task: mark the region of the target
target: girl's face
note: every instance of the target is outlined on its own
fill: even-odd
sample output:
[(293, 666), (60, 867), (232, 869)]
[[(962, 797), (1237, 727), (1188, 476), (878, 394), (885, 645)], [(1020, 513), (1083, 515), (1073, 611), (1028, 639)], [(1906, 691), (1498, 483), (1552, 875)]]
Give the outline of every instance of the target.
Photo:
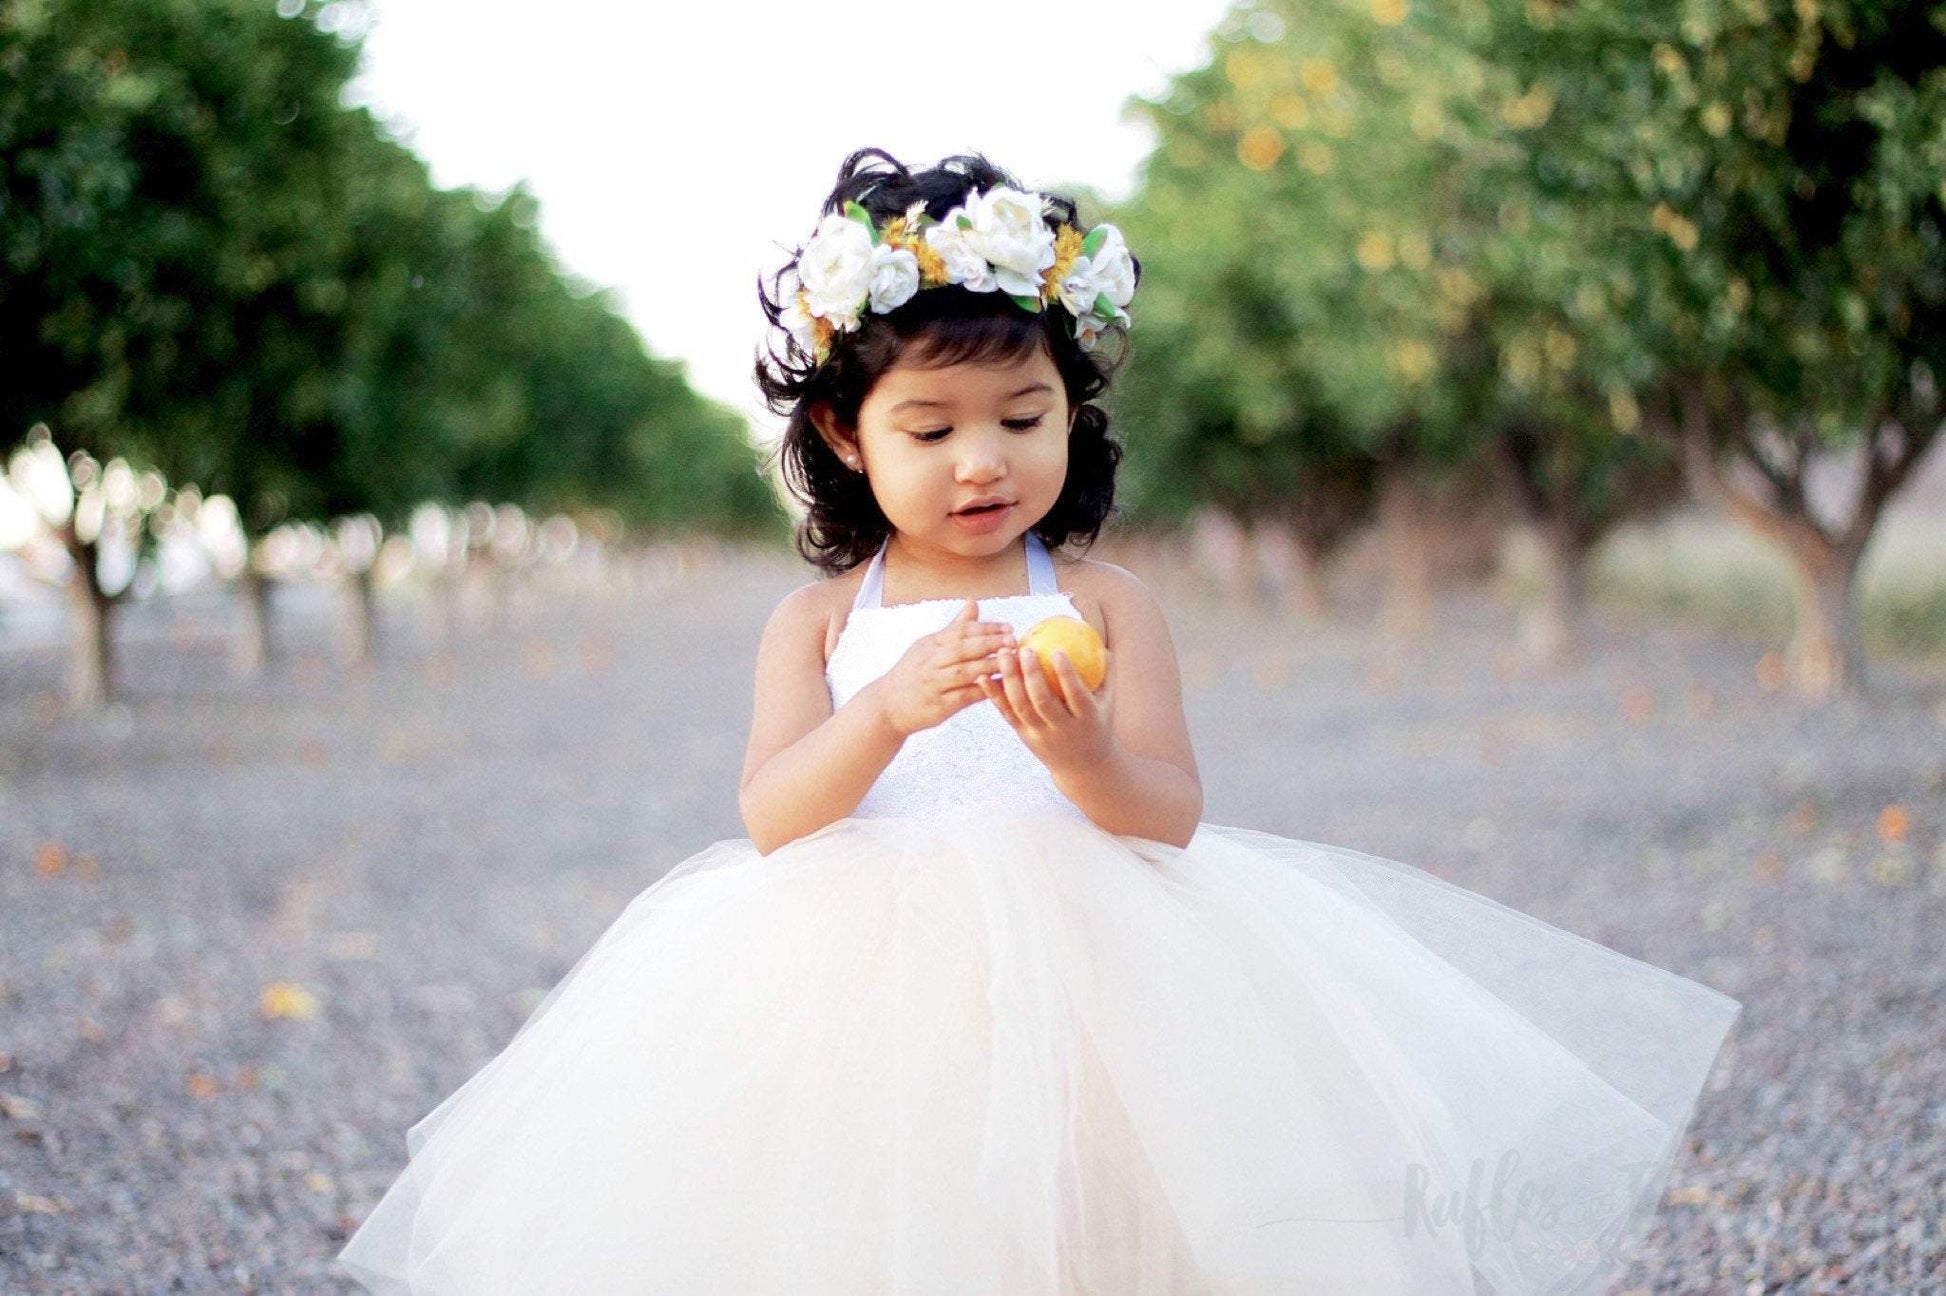
[[(987, 558), (1007, 555), (1021, 535), (1052, 510), (1065, 483), (1068, 464), (1068, 439), (1073, 416), (1058, 369), (1041, 348), (1020, 359), (923, 368), (900, 361), (880, 378), (861, 404), (855, 438), (818, 420), (842, 460), (850, 454), (867, 475), (874, 497), (897, 533), (892, 546), (939, 568), (987, 575)], [(964, 507), (990, 497), (1006, 502), (997, 514), (963, 515)]]

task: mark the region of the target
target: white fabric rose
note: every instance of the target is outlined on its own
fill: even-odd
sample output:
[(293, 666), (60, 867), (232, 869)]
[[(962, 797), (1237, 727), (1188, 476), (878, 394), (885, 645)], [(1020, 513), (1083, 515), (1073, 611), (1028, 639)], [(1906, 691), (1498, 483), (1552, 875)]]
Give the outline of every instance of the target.
[(798, 259), (798, 272), (807, 294), (810, 313), (827, 319), (843, 332), (856, 328), (873, 281), (875, 249), (870, 232), (859, 222), (839, 213), (826, 214)]
[(965, 213), (973, 224), (964, 232), (965, 242), (990, 263), (1000, 289), (1014, 295), (1038, 297), (1041, 289), (1040, 274), (1055, 261), (1055, 237), (1042, 218), (1042, 199), (1001, 185), (971, 198)]
[[(889, 313), (913, 298), (925, 284), (913, 248), (874, 242), (873, 228), (861, 206), (847, 202), (846, 212), (825, 214), (783, 284), (780, 321), (804, 351), (814, 352), (820, 319), (840, 333), (858, 330), (865, 312)], [(914, 203), (905, 214), (907, 238), (920, 236), (941, 261), (947, 282), (975, 292), (1001, 291), (1037, 304), (1043, 289), (1042, 275), (1056, 262), (1056, 234), (1046, 223), (1056, 210), (1048, 197), (998, 185), (989, 191), (968, 190), (965, 201), (918, 234), (924, 203)], [(1136, 291), (1136, 268), (1120, 230), (1101, 224), (1087, 237), (1094, 251), (1077, 256), (1057, 287), (1058, 297), (1076, 321), (1076, 339), (1088, 350), (1105, 328), (1130, 322), (1125, 308)]]
[(1092, 256), (1086, 255), (1078, 257), (1059, 286), (1061, 301), (1078, 318), (1093, 312), (1098, 297), (1105, 295), (1115, 309), (1114, 322), (1126, 324), (1129, 318), (1124, 308), (1133, 298), (1136, 278), (1134, 263), (1120, 231), (1110, 224), (1096, 227), (1106, 233)]
[(909, 249), (892, 247), (882, 243), (874, 247), (869, 292), (869, 309), (876, 313), (887, 313), (907, 301), (919, 290), (920, 272), (916, 256)]
[(1095, 227), (1106, 236), (1089, 259), (1090, 273), (1099, 291), (1106, 294), (1117, 308), (1125, 307), (1132, 300), (1136, 287), (1136, 271), (1132, 256), (1119, 229), (1109, 223)]
[(1073, 263), (1068, 274), (1058, 285), (1059, 297), (1063, 304), (1078, 320), (1091, 314), (1094, 304), (1101, 291), (1093, 276), (1090, 258), (1080, 255)]
[(982, 253), (972, 246), (966, 237), (969, 231), (959, 228), (958, 219), (967, 213), (961, 208), (954, 208), (944, 220), (926, 229), (925, 237), (929, 247), (941, 257), (949, 282), (976, 292), (992, 291), (999, 287), (993, 268)]

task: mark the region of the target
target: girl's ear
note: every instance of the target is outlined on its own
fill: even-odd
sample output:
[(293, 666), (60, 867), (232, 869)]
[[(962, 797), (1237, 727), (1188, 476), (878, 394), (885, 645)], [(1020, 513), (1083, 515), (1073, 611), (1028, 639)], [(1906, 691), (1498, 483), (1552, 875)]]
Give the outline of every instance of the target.
[(828, 403), (816, 402), (806, 407), (806, 414), (827, 445), (840, 460), (855, 467), (859, 457), (855, 433), (842, 427)]

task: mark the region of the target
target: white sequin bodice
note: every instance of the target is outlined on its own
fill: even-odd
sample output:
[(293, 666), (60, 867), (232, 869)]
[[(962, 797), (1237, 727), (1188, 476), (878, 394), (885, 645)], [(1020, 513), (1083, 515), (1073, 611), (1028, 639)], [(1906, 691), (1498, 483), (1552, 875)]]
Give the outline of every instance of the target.
[[(982, 699), (959, 710), (937, 726), (910, 735), (854, 811), (854, 818), (906, 816), (922, 819), (948, 805), (1049, 806), (1086, 820), (1085, 814), (1058, 789), (1046, 767), (1023, 743), (989, 699)], [(965, 600), (949, 598), (886, 606), (882, 602), (884, 546), (871, 561), (825, 672), (834, 711), (844, 705), (864, 687), (890, 670), (918, 638), (943, 628), (957, 613)], [(1008, 623), (1017, 635), (1048, 615), (1079, 616), (1068, 595), (1058, 590), (1054, 566), (1044, 544), (1030, 530), (1025, 537), (1030, 593), (977, 600), (980, 619)]]

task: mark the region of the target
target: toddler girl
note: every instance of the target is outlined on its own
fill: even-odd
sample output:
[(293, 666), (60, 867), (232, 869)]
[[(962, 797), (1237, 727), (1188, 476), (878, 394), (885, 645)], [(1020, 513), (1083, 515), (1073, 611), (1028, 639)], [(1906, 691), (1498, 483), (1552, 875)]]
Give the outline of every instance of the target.
[[(638, 896), (490, 1062), (409, 1131), (410, 1164), (342, 1252), (341, 1264), (375, 1291), (465, 1293), (1174, 1294), (1592, 1292), (1617, 1275), (1654, 1212), (1699, 1091), (1740, 1004), (1393, 860), (1200, 820), (1202, 795), (1166, 620), (1144, 584), (1120, 567), (1078, 557), (1111, 513), (1119, 448), (1100, 405), (1140, 272), (1113, 226), (1084, 227), (1072, 201), (1030, 191), (977, 155), (916, 171), (868, 149), (847, 159), (812, 237), (762, 295), (777, 337), (758, 378), (786, 425), (786, 481), (808, 508), (798, 548), (829, 577), (787, 595), (762, 632), (740, 806), (749, 837), (711, 843)], [(1093, 689), (1068, 654), (1023, 651), (1027, 629), (1052, 616), (1085, 622), (1106, 644), (1107, 675)]]

